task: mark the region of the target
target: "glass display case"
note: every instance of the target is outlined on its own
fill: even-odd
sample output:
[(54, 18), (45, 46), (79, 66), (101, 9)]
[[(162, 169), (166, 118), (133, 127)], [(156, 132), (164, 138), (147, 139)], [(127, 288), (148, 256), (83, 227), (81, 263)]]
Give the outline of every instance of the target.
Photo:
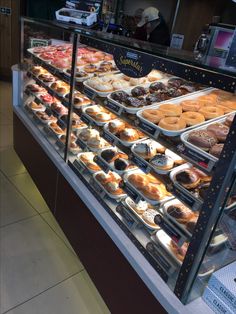
[(64, 161), (90, 190), (170, 288), (184, 304), (201, 295), (212, 273), (216, 270), (236, 260), (236, 235), (234, 230), (236, 202), (235, 183), (235, 159), (236, 121), (233, 114), (236, 110), (235, 83), (235, 68), (213, 68), (195, 59), (191, 53), (157, 46), (123, 37), (61, 24), (22, 18), (22, 58), (18, 107), (49, 142), (52, 150), (56, 150)]

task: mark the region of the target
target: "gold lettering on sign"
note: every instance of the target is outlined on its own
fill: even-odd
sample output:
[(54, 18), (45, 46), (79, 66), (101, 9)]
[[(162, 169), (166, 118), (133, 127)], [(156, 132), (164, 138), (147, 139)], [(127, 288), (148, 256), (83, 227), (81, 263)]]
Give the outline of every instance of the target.
[(139, 61), (135, 61), (122, 57), (124, 56), (120, 56), (120, 63), (124, 65), (128, 65), (134, 68), (141, 73), (142, 71), (142, 66), (137, 62)]

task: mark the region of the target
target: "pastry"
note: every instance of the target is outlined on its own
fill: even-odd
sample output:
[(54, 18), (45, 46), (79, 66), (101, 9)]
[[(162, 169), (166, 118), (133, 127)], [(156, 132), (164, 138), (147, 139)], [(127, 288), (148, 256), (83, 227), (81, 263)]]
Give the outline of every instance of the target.
[(183, 79), (179, 78), (170, 78), (168, 81), (168, 86), (176, 88), (178, 88), (182, 85), (186, 83), (185, 82)]
[(157, 109), (147, 109), (143, 111), (142, 112), (142, 116), (146, 119), (155, 124), (158, 124), (165, 116), (163, 112)]
[(125, 102), (126, 105), (133, 107), (140, 107), (145, 106), (145, 101), (144, 99), (140, 99), (133, 97), (128, 97)]
[(204, 200), (206, 196), (208, 189), (210, 185), (210, 182), (207, 182), (200, 184), (198, 188), (198, 193), (200, 197)]
[(159, 153), (164, 153), (165, 151), (165, 147), (158, 143), (150, 140), (149, 142), (143, 143), (139, 143), (135, 145), (133, 149), (135, 153), (143, 158), (143, 159), (148, 160), (156, 155), (157, 151)]
[(232, 123), (233, 123), (234, 117), (236, 115), (232, 114), (228, 116), (227, 117), (225, 121), (225, 125), (229, 127), (231, 127)]
[(129, 84), (132, 86), (141, 85), (139, 84), (144, 84), (146, 82), (146, 78), (144, 77), (140, 78), (130, 78), (129, 80)]
[(109, 163), (115, 160), (115, 158), (117, 154), (117, 150), (115, 149), (110, 148), (112, 149), (107, 149), (102, 151), (101, 153), (101, 157), (107, 162)]
[(26, 89), (33, 93), (37, 95), (38, 94), (45, 93), (47, 92), (45, 88), (42, 87), (37, 84), (30, 84), (26, 86)]
[(209, 153), (217, 158), (219, 158), (223, 149), (224, 145), (225, 144), (220, 143), (222, 144), (216, 144), (211, 147), (209, 151)]
[(182, 113), (181, 118), (185, 120), (187, 126), (192, 126), (203, 123), (205, 120), (205, 119), (204, 115), (198, 112), (193, 112), (190, 111)]
[(213, 133), (209, 132), (206, 130), (196, 130), (198, 131), (193, 131), (189, 134), (188, 138), (188, 142), (202, 149), (202, 150), (207, 151), (218, 142), (216, 137), (215, 137)]
[(169, 157), (173, 160), (176, 165), (181, 165), (185, 163), (186, 163), (186, 161), (178, 155), (171, 151), (172, 150), (166, 149), (165, 151), (165, 155)]
[(105, 185), (107, 183), (112, 182), (112, 179), (109, 173), (107, 174), (103, 172), (98, 173), (95, 177), (97, 181), (98, 180), (102, 185)]
[(124, 171), (128, 169), (130, 165), (130, 164), (126, 159), (122, 158), (117, 158), (116, 160), (115, 158), (114, 164), (114, 168), (119, 171)]
[(137, 97), (144, 96), (146, 94), (146, 90), (145, 88), (141, 86), (138, 86), (136, 87), (131, 90), (131, 94), (133, 97)]
[(93, 105), (95, 106), (88, 107), (85, 109), (85, 113), (93, 117), (94, 117), (99, 113), (104, 110), (103, 109), (103, 108), (97, 105)]
[(154, 94), (149, 94), (145, 99), (145, 100), (147, 104), (147, 105), (151, 105), (151, 104), (162, 101), (161, 97), (159, 93), (152, 93)]
[(37, 103), (33, 101), (29, 103), (28, 106), (29, 107), (34, 111), (45, 111), (46, 107), (40, 103)]
[(199, 111), (201, 107), (200, 103), (196, 100), (185, 100), (180, 103), (181, 106), (183, 111), (185, 112), (186, 111), (197, 112)]
[(150, 93), (154, 93), (160, 91), (160, 90), (164, 90), (166, 89), (166, 85), (164, 83), (160, 82), (154, 82), (156, 83), (152, 83), (149, 87), (149, 89)]
[(182, 113), (182, 107), (178, 105), (172, 104), (162, 104), (164, 105), (160, 105), (158, 109), (159, 110), (163, 113), (165, 117), (179, 117)]
[(173, 168), (174, 164), (174, 161), (168, 156), (164, 154), (158, 154), (149, 160), (150, 163), (154, 168), (158, 170), (162, 170), (167, 171)]
[(118, 92), (114, 92), (109, 96), (116, 101), (121, 102), (119, 103), (123, 103), (126, 102), (128, 97), (129, 97), (129, 94), (125, 93), (127, 92), (121, 91), (116, 91)]
[(117, 182), (109, 182), (105, 184), (105, 188), (106, 188), (108, 192), (114, 195), (120, 195), (124, 194), (124, 191), (119, 187), (119, 183)]
[(101, 122), (105, 122), (103, 123), (110, 121), (111, 119), (111, 114), (103, 112), (99, 112), (101, 113), (97, 113), (94, 117), (95, 120)]
[(187, 207), (183, 204), (181, 203), (178, 203), (168, 206), (166, 210), (169, 215), (174, 218), (180, 223), (183, 224), (187, 223), (188, 221), (194, 217), (194, 213)]
[(153, 227), (157, 227), (156, 223), (154, 221), (154, 217), (159, 213), (156, 210), (152, 209), (147, 209), (142, 215), (143, 220), (149, 225)]
[(109, 131), (113, 134), (116, 134), (122, 132), (124, 129), (125, 131), (126, 125), (124, 121), (119, 119), (115, 119), (117, 120), (114, 120), (108, 123), (108, 127)]
[(57, 122), (57, 118), (52, 115), (49, 116), (49, 115), (44, 112), (40, 111), (37, 111), (36, 114), (39, 119), (44, 123), (54, 122), (55, 123)]
[(91, 138), (87, 141), (87, 145), (91, 148), (96, 149), (101, 149), (106, 147), (109, 146), (108, 142), (102, 138), (98, 135), (96, 136)]
[(208, 131), (214, 134), (214, 135), (220, 143), (221, 142), (225, 142), (228, 134), (229, 132), (229, 128), (228, 126), (221, 123), (213, 123), (215, 124), (211, 124), (207, 127), (207, 131)]
[(88, 73), (93, 73), (97, 71), (97, 66), (93, 64), (89, 64), (84, 66), (84, 71)]
[(164, 129), (173, 131), (182, 130), (186, 128), (186, 124), (185, 120), (180, 117), (175, 117), (171, 116), (173, 117), (166, 117), (161, 119), (158, 125), (159, 125), (159, 127)]
[(139, 139), (139, 135), (137, 130), (132, 128), (126, 128), (122, 131), (121, 131), (119, 135), (121, 140), (124, 141), (131, 142), (135, 141)]
[(162, 79), (163, 77), (162, 73), (157, 70), (153, 70), (148, 74), (147, 78), (148, 76), (148, 81), (152, 82), (155, 81)]
[(183, 262), (185, 256), (188, 248), (188, 243), (185, 242), (180, 248), (173, 240), (171, 240), (170, 245), (170, 247), (173, 253), (179, 261)]
[(41, 74), (47, 73), (47, 69), (46, 71), (43, 67), (39, 66), (34, 66), (31, 68), (31, 72), (36, 76), (39, 76)]
[(99, 171), (102, 169), (93, 161), (94, 159), (95, 154), (91, 152), (87, 152), (82, 154), (81, 154), (79, 158), (80, 158), (80, 159), (86, 166), (88, 168), (93, 171)]
[(151, 183), (150, 183), (144, 187), (141, 192), (147, 198), (151, 200), (155, 200), (158, 201), (162, 199), (166, 196), (166, 191), (164, 187), (163, 186)]
[(48, 73), (44, 73), (46, 74), (41, 74), (38, 76), (39, 80), (40, 80), (47, 85), (49, 85), (55, 81), (56, 80), (56, 76), (55, 78), (52, 74)]
[(224, 111), (220, 108), (215, 106), (205, 106), (200, 108), (199, 113), (203, 114), (206, 120), (213, 119), (218, 117), (224, 115)]
[(87, 141), (91, 138), (98, 136), (99, 136), (99, 132), (97, 130), (93, 129), (85, 129), (81, 131), (78, 136), (80, 139), (86, 142)]
[(134, 202), (131, 198), (127, 198), (127, 202), (132, 209), (139, 214), (143, 215), (142, 214), (148, 209), (148, 203), (146, 201), (142, 201), (142, 200), (137, 203)]
[(129, 175), (128, 180), (128, 181), (138, 189), (143, 189), (147, 184), (148, 186), (149, 181), (146, 175), (144, 174), (138, 174), (137, 173)]
[(123, 80), (117, 80), (119, 81), (114, 81), (112, 85), (113, 85), (114, 90), (118, 90), (127, 88), (128, 86), (129, 88), (129, 83)]
[(191, 233), (193, 233), (197, 222), (198, 218), (199, 217), (195, 216), (191, 218), (186, 224), (186, 229)]
[(192, 169), (188, 169), (188, 168), (177, 173), (175, 177), (175, 180), (180, 184), (187, 189), (192, 189), (198, 186), (200, 182), (200, 178), (198, 173)]
[(50, 106), (52, 103), (58, 101), (56, 98), (47, 93), (48, 94), (40, 95), (39, 99), (40, 98), (43, 102), (44, 104), (45, 102), (45, 104)]
[(57, 123), (53, 122), (52, 121), (49, 125), (49, 126), (53, 131), (54, 132), (58, 135), (62, 135), (66, 133), (66, 128), (65, 130), (61, 129)]

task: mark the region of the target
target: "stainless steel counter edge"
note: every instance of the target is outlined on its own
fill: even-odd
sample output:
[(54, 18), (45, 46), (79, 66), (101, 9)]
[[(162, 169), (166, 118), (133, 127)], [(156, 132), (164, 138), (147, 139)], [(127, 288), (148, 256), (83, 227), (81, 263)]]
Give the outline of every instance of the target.
[(88, 208), (125, 257), (147, 286), (168, 313), (174, 314), (205, 313), (203, 314), (213, 313), (209, 307), (199, 298), (187, 305), (183, 305), (140, 252), (138, 250), (125, 233), (120, 228), (97, 200), (94, 196), (78, 178), (75, 174), (58, 154), (49, 143), (42, 135), (40, 131), (36, 128), (32, 122), (24, 113), (21, 108), (13, 105), (15, 113), (27, 128), (40, 145), (45, 152), (65, 178)]

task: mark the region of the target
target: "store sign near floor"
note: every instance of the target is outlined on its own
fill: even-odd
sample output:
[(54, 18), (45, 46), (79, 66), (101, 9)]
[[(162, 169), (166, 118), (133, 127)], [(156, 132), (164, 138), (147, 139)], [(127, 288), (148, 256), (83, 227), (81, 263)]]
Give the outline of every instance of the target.
[(126, 49), (119, 48), (115, 48), (114, 53), (114, 60), (119, 70), (126, 75), (130, 77), (138, 78), (143, 77), (149, 74), (154, 67), (154, 59), (148, 55), (139, 53), (139, 52), (130, 51)]

